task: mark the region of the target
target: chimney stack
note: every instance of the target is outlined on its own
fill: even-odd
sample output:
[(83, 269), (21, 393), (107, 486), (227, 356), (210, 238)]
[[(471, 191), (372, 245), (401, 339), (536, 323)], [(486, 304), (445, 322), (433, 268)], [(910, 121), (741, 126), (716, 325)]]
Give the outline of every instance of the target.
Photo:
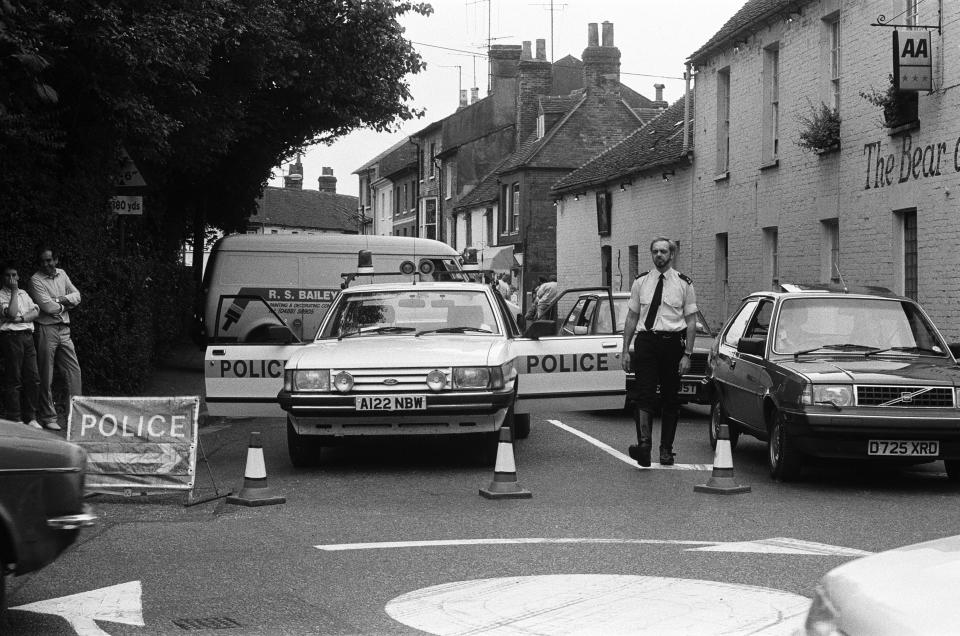
[(588, 45), (582, 54), (583, 64), (583, 84), (588, 94), (605, 93), (620, 94), (620, 50), (613, 45), (614, 39), (614, 30), (612, 22), (603, 22), (603, 29), (602, 45), (598, 45), (598, 26), (595, 22), (588, 24)]
[(458, 108), (462, 109), (468, 105), (467, 96), (468, 91), (465, 89), (461, 89), (459, 96), (459, 106)]
[(288, 174), (284, 176), (284, 188), (291, 189), (302, 189), (303, 171), (300, 155), (298, 155), (297, 158), (296, 163), (289, 165)]
[(479, 99), (479, 87), (472, 87), (470, 90), (470, 104), (476, 103)]
[(318, 180), (318, 189), (322, 192), (336, 193), (337, 180), (331, 167), (322, 167), (322, 173)]
[(656, 97), (654, 105), (658, 108), (666, 109), (668, 106), (667, 102), (663, 98), (663, 91), (666, 85), (662, 84), (654, 84), (654, 86)]
[(537, 58), (530, 56), (531, 49), (529, 40), (523, 43), (523, 54), (518, 65), (517, 99), (516, 144), (518, 148), (537, 128), (536, 124), (539, 110), (539, 97), (550, 94), (553, 82), (552, 64), (545, 59), (545, 40), (539, 38), (536, 42)]
[(509, 95), (510, 102), (514, 100), (515, 82), (518, 72), (518, 63), (521, 56), (521, 45), (492, 45), (488, 53), (489, 74), (488, 93), (493, 94)]

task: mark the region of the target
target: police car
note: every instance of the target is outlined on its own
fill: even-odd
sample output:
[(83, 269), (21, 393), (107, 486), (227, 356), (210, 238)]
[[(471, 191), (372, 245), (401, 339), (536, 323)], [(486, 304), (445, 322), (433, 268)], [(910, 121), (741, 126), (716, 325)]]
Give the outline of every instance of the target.
[[(320, 448), (361, 437), (386, 437), (412, 435), (476, 435), (495, 447), (500, 427), (511, 423), (516, 437), (528, 435), (531, 412), (618, 409), (624, 401), (624, 378), (620, 358), (621, 338), (614, 334), (559, 334), (554, 321), (536, 321), (521, 332), (509, 307), (489, 285), (461, 280), (424, 282), (412, 262), (403, 264), (401, 278), (366, 272), (359, 279), (377, 281), (347, 287), (336, 297), (311, 344), (286, 342), (252, 348), (240, 343), (214, 345), (220, 355), (208, 356), (207, 401), (212, 397), (221, 406), (234, 405), (238, 415), (250, 412), (244, 408), (278, 406), (286, 415), (290, 461), (298, 466), (316, 463)], [(273, 403), (257, 402), (270, 384), (275, 385)], [(281, 388), (277, 370), (279, 359), (285, 361)], [(564, 293), (575, 295), (585, 290), (577, 288)]]

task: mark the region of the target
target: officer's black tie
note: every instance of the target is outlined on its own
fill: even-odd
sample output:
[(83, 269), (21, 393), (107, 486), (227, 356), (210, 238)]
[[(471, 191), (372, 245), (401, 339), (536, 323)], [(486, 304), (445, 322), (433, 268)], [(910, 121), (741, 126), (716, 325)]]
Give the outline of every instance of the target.
[(664, 279), (664, 275), (660, 274), (659, 279), (644, 322), (645, 327), (647, 331), (652, 331), (658, 310), (661, 304)]

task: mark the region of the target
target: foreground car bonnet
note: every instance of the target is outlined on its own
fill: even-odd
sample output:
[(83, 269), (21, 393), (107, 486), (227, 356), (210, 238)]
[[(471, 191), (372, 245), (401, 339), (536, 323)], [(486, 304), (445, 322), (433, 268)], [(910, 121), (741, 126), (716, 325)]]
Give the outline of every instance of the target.
[(838, 355), (826, 357), (801, 356), (799, 360), (788, 359), (779, 361), (781, 366), (809, 378), (815, 378), (817, 383), (837, 383), (888, 384), (907, 382), (922, 382), (928, 384), (938, 384), (950, 386), (960, 384), (960, 370), (949, 358), (925, 358), (905, 357), (901, 359)]
[(465, 366), (485, 366), (489, 365), (490, 351), (496, 341), (485, 335), (429, 334), (417, 337), (411, 334), (396, 336), (363, 336), (349, 337), (342, 340), (324, 340), (305, 347), (295, 354), (288, 364), (288, 368), (355, 368)]
[(78, 446), (65, 443), (62, 439), (51, 433), (0, 419), (0, 468), (7, 470), (47, 468), (81, 467), (84, 463), (83, 452)]
[(825, 576), (822, 583), (840, 615), (840, 625), (845, 632), (854, 635), (859, 634), (888, 635), (955, 633), (960, 623), (960, 606), (957, 602), (957, 589), (960, 584), (960, 535), (897, 549), (853, 561), (834, 569)]

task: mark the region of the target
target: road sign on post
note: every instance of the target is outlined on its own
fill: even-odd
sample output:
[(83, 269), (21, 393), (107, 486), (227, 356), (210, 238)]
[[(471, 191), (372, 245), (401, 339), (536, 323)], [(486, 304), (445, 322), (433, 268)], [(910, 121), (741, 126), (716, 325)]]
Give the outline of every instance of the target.
[(117, 195), (111, 197), (109, 205), (111, 210), (118, 215), (136, 215), (138, 216), (143, 214), (143, 196), (133, 196)]

